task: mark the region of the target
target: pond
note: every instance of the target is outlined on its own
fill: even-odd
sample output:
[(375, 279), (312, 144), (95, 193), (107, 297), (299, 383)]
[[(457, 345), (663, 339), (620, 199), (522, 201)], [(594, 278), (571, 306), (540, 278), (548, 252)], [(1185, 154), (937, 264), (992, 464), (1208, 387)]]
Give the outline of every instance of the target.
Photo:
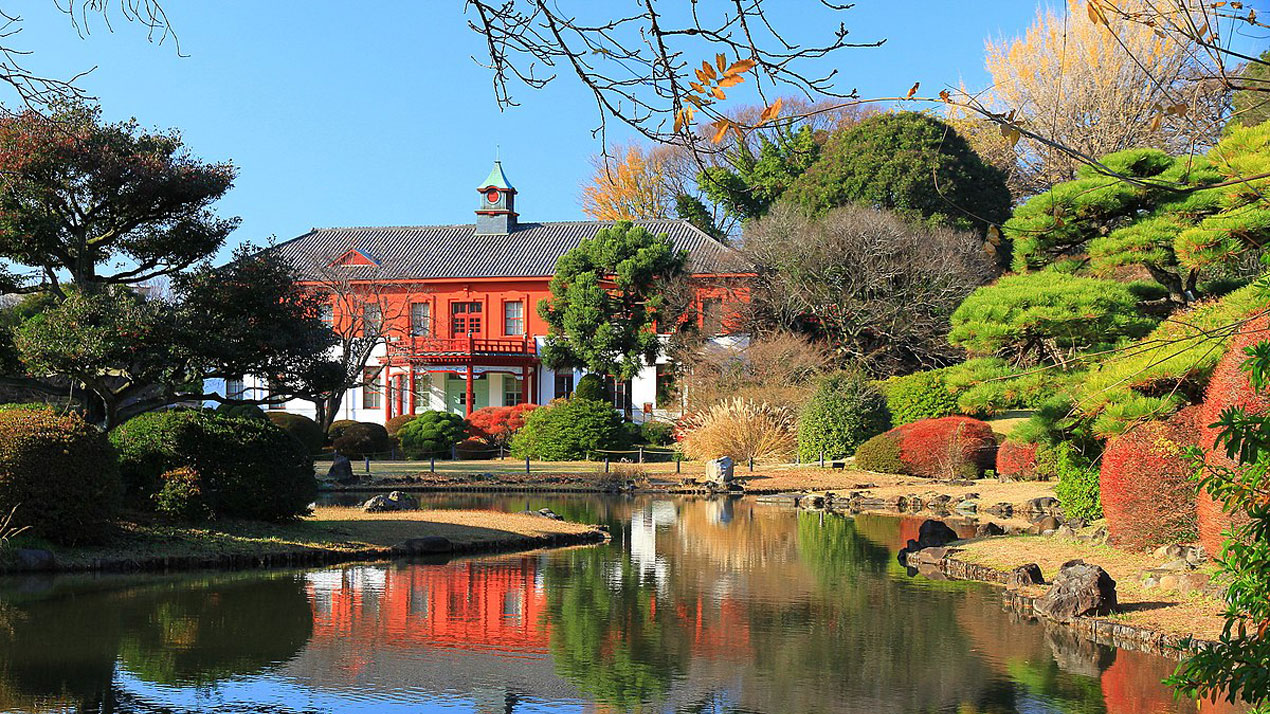
[(1194, 702), (1176, 702), (1160, 681), (1175, 664), (1164, 658), (1097, 646), (1003, 611), (998, 592), (984, 585), (911, 579), (895, 561), (894, 550), (917, 531), (918, 519), (822, 515), (739, 499), (721, 500), (645, 497), (424, 496), (437, 507), (551, 508), (567, 518), (608, 524), (614, 537), (610, 545), (447, 561), (352, 565), (304, 571), (101, 577), (65, 576), (0, 580), (0, 711), (220, 712), (790, 712), (1111, 713), (1196, 712)]

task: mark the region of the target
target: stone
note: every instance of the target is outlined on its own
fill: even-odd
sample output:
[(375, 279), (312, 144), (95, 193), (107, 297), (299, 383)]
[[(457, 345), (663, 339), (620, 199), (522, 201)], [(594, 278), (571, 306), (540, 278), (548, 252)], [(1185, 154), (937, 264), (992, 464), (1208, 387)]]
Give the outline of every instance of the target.
[(1062, 538), (1073, 539), (1077, 536), (1076, 532), (1069, 524), (1061, 524), (1054, 532), (1054, 536)]
[(1012, 517), (1014, 508), (1010, 503), (1001, 502), (982, 510), (1006, 518)]
[(970, 514), (975, 514), (978, 510), (978, 503), (973, 500), (963, 500), (955, 505), (955, 509), (961, 513)]
[(1118, 605), (1115, 581), (1100, 567), (1080, 560), (1066, 562), (1054, 577), (1052, 585), (1045, 595), (1035, 601), (1034, 608), (1037, 613), (1049, 619), (1059, 622), (1070, 622), (1083, 616), (1105, 616), (1115, 611)]
[(1025, 503), (1025, 510), (1034, 513), (1054, 515), (1058, 513), (1059, 501), (1053, 497), (1045, 496), (1031, 499)]
[(358, 478), (353, 472), (350, 460), (345, 456), (336, 452), (333, 457), (332, 463), (328, 471), (327, 478), (342, 485), (347, 485), (358, 482)]
[(389, 512), (409, 510), (416, 510), (420, 507), (418, 499), (410, 494), (399, 491), (393, 491), (387, 494), (377, 494), (365, 502), (362, 506), (363, 512)]
[(1052, 516), (1045, 516), (1034, 522), (1030, 530), (1036, 534), (1045, 535), (1053, 535), (1062, 524)]
[(1005, 530), (998, 524), (989, 522), (980, 525), (976, 528), (975, 535), (976, 538), (1000, 536), (1005, 534)]
[(1012, 586), (1021, 587), (1036, 585), (1043, 585), (1045, 581), (1040, 567), (1035, 563), (1028, 563), (1015, 568), (1008, 574), (1007, 584)]
[(925, 505), (922, 499), (915, 495), (910, 495), (907, 500), (906, 511), (914, 513), (919, 512), (924, 509)]
[(907, 559), (907, 566), (919, 568), (923, 566), (930, 566), (937, 569), (941, 561), (953, 554), (960, 552), (960, 549), (943, 547), (929, 547), (911, 552)]
[(54, 554), (50, 551), (44, 549), (26, 548), (18, 548), (15, 553), (15, 560), (19, 568), (23, 570), (51, 570), (56, 566), (56, 560)]
[(536, 515), (553, 520), (561, 521), (564, 518), (550, 509), (545, 507), (540, 509), (536, 513)]
[(929, 519), (921, 524), (917, 541), (910, 539), (904, 548), (899, 551), (897, 558), (901, 565), (908, 566), (908, 559), (911, 554), (927, 548), (941, 548), (951, 542), (958, 540), (957, 533), (946, 524), (941, 521)]
[(392, 550), (396, 553), (407, 555), (421, 555), (445, 553), (452, 552), (454, 548), (453, 544), (449, 539), (442, 536), (425, 536), (417, 538), (412, 538), (393, 546)]
[(734, 462), (732, 457), (724, 456), (719, 458), (711, 460), (706, 463), (706, 479), (708, 483), (720, 485), (726, 485), (732, 482), (734, 478)]

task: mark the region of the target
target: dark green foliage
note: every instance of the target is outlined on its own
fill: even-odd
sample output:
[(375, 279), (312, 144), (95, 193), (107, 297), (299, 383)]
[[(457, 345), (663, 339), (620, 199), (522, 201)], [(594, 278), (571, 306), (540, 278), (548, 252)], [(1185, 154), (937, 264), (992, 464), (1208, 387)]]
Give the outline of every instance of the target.
[(1141, 337), (1157, 323), (1138, 309), (1138, 300), (1130, 289), (1122, 283), (1046, 271), (1006, 276), (991, 285), (978, 288), (953, 313), (949, 342), (975, 355), (1006, 357), (1016, 364), (1062, 364), (1077, 353), (1110, 349), (1125, 339)]
[(633, 422), (623, 422), (621, 429), (621, 440), (624, 446), (635, 446), (643, 443), (643, 430), (641, 426)]
[(393, 445), (386, 429), (383, 425), (370, 422), (353, 422), (342, 426), (337, 430), (333, 424), (330, 433), (332, 447), (335, 451), (351, 459), (376, 458), (386, 458), (391, 450)]
[(442, 411), (427, 411), (400, 428), (396, 435), (406, 456), (413, 459), (426, 459), (431, 457), (448, 458), (453, 447), (467, 436), (465, 421), (462, 416)]
[(1083, 457), (1070, 442), (1062, 442), (1050, 448), (1050, 452), (1043, 456), (1038, 452), (1038, 474), (1046, 476), (1051, 468), (1058, 480), (1053, 488), (1067, 517), (1093, 520), (1102, 517), (1102, 507), (1100, 499), (1100, 476), (1098, 467)]
[(417, 415), (409, 414), (403, 414), (391, 418), (386, 421), (384, 425), (390, 437), (395, 437), (400, 428), (417, 418)]
[(235, 404), (225, 403), (217, 406), (215, 410), (216, 412), (225, 416), (252, 419), (264, 420), (269, 418), (263, 409), (254, 404)]
[(820, 149), (809, 126), (804, 126), (795, 131), (782, 126), (773, 137), (764, 134), (759, 137), (757, 154), (744, 142), (739, 142), (724, 152), (723, 165), (708, 167), (698, 178), (698, 183), (711, 201), (722, 206), (727, 213), (734, 218), (743, 221), (763, 216), (800, 175), (809, 169), (820, 156)]
[(675, 200), (675, 210), (677, 217), (688, 222), (699, 230), (722, 242), (727, 242), (727, 236), (716, 224), (713, 216), (700, 199), (687, 194), (678, 194)]
[[(1237, 126), (1248, 127), (1263, 123), (1270, 119), (1270, 99), (1265, 91), (1257, 91), (1253, 89), (1242, 89), (1233, 93), (1232, 99), (1233, 111), (1226, 129)], [(1244, 86), (1264, 89), (1270, 81), (1270, 49), (1260, 55), (1257, 62), (1248, 62), (1236, 81)]]
[(854, 462), (856, 467), (865, 470), (874, 472), (895, 474), (904, 473), (906, 468), (900, 457), (900, 448), (898, 440), (884, 433), (870, 438), (856, 448)]
[(999, 358), (977, 358), (939, 371), (949, 392), (956, 397), (959, 413), (982, 418), (997, 416), (1009, 410), (1037, 409), (1055, 395), (1071, 395), (1085, 378), (1085, 372), (1077, 370), (1065, 371), (1058, 369), (1020, 369)]
[(861, 443), (887, 430), (890, 425), (890, 414), (886, 405), (886, 398), (861, 375), (852, 373), (838, 373), (824, 378), (799, 415), (797, 436), (799, 458), (803, 461), (850, 456)]
[(162, 474), (184, 467), (199, 475), (198, 485), (210, 513), (216, 516), (278, 521), (306, 514), (317, 493), (312, 459), (294, 438), (267, 420), (242, 419), (198, 411), (167, 411), (143, 414), (125, 423), (110, 435), (119, 453), (120, 470), (132, 505), (154, 507), (154, 497), (163, 487)]
[(585, 368), (588, 372), (632, 379), (645, 364), (653, 364), (663, 348), (655, 329), (664, 302), (663, 287), (682, 273), (687, 259), (687, 251), (677, 250), (665, 234), (654, 235), (641, 227), (625, 221), (601, 229), (594, 238), (586, 239), (559, 258), (550, 286), (551, 298), (540, 302), (537, 309), (550, 330), (542, 352), (543, 362), (552, 368)]
[(196, 521), (211, 519), (215, 514), (208, 501), (202, 477), (193, 468), (182, 467), (162, 473), (159, 478), (160, 487), (153, 497), (155, 512), (177, 520)]
[(302, 415), (283, 412), (269, 412), (266, 417), (274, 424), (297, 440), (309, 454), (318, 454), (326, 443), (326, 437), (321, 428), (314, 420)]
[(622, 418), (605, 402), (575, 397), (566, 402), (545, 406), (531, 412), (526, 419), (524, 427), (513, 436), (511, 446), (513, 455), (549, 461), (569, 461), (586, 459), (597, 451), (621, 449), (626, 445)]
[(579, 379), (571, 396), (578, 399), (586, 399), (596, 401), (606, 401), (607, 395), (603, 380), (600, 376), (592, 374), (588, 374), (583, 376)]
[(916, 373), (901, 377), (892, 377), (881, 384), (886, 397), (886, 403), (891, 416), (892, 425), (896, 426), (924, 419), (948, 416), (958, 413), (958, 405), (956, 397), (950, 392), (941, 372), (937, 370)]
[(821, 158), (790, 185), (783, 198), (818, 214), (842, 205), (857, 204), (894, 210), (911, 219), (984, 232), (990, 224), (1000, 224), (1009, 217), (1011, 200), (1004, 173), (982, 161), (963, 137), (937, 118), (913, 112), (897, 112), (874, 116), (832, 136), (824, 146)]
[(674, 424), (662, 421), (646, 421), (642, 427), (642, 439), (644, 443), (656, 446), (668, 446), (674, 443)]
[(0, 520), (13, 513), (12, 528), (30, 527), (30, 534), (58, 543), (92, 542), (102, 539), (119, 503), (120, 484), (114, 451), (104, 433), (74, 415), (60, 415), (47, 410), (14, 409), (0, 411)]

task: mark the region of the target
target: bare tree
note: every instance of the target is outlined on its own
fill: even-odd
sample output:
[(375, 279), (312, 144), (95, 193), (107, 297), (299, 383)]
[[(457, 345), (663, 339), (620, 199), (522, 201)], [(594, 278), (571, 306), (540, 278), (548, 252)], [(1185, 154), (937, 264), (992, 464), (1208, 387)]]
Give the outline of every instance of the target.
[(862, 207), (839, 208), (818, 219), (808, 218), (790, 206), (778, 206), (769, 216), (746, 225), (742, 249), (760, 268), (751, 303), (756, 331), (766, 324), (825, 338), (842, 362), (858, 363), (880, 376), (950, 364), (961, 356), (947, 342), (951, 313), (966, 296), (993, 276), (993, 262), (980, 238), (973, 233), (913, 225), (890, 213)]

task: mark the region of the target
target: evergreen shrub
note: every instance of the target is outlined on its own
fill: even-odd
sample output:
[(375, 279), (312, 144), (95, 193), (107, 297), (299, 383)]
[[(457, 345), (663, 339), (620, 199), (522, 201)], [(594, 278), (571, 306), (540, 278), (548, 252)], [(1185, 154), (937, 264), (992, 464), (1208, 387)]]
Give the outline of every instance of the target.
[(799, 416), (797, 436), (799, 457), (803, 461), (817, 460), (822, 455), (826, 458), (850, 457), (859, 445), (868, 439), (887, 430), (891, 420), (885, 397), (859, 374), (840, 373), (824, 378)]
[(463, 417), (445, 411), (426, 411), (405, 425), (397, 433), (397, 437), (406, 456), (411, 459), (450, 458), (453, 447), (467, 436), (467, 431)]

